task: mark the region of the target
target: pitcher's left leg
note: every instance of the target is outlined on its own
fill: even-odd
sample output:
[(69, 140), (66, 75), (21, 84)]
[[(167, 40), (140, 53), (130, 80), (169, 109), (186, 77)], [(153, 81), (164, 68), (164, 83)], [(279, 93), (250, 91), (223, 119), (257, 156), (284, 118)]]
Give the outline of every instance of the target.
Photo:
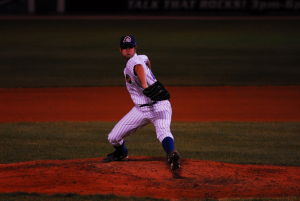
[[(153, 107), (153, 108), (150, 119), (153, 124), (154, 124), (157, 136), (157, 139), (162, 143), (165, 138), (171, 138), (173, 141), (174, 139), (170, 129), (172, 114), (172, 110), (171, 105), (169, 101), (163, 101), (158, 103)], [(169, 150), (172, 151), (174, 150)]]
[(171, 132), (170, 127), (171, 126), (172, 110), (171, 105), (169, 101), (162, 101), (164, 102), (160, 103), (156, 106), (152, 115), (153, 115), (151, 119), (155, 127), (158, 140), (161, 142), (164, 149), (167, 155), (168, 161), (170, 165), (172, 170), (175, 170), (180, 168), (179, 155), (177, 151), (176, 150), (174, 142), (174, 138)]

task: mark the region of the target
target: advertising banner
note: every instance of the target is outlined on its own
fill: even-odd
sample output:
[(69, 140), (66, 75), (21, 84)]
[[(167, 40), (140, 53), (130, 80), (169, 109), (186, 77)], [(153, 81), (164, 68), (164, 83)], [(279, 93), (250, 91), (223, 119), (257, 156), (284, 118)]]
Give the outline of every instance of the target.
[(29, 11), (34, 9), (35, 14), (48, 14), (52, 15), (59, 14), (82, 15), (97, 15), (118, 14), (135, 15), (133, 14), (152, 15), (300, 15), (300, 0), (83, 0), (4, 0), (0, 0), (0, 14), (15, 13), (34, 13)]
[(128, 0), (127, 9), (133, 11), (162, 11), (166, 12), (175, 11), (183, 12), (190, 11), (201, 13), (202, 12), (209, 12), (213, 11), (214, 13), (219, 12), (242, 12), (246, 14), (257, 13), (268, 13), (275, 12), (288, 14), (289, 13), (295, 13), (300, 11), (300, 0)]

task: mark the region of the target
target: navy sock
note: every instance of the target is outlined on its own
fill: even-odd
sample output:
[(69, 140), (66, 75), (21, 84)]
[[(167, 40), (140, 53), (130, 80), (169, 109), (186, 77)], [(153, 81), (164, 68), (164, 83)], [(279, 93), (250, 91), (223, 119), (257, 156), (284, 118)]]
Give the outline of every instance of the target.
[(125, 145), (125, 142), (123, 142), (123, 144), (119, 146), (114, 146), (115, 149), (120, 152), (128, 154), (128, 151)]
[(175, 149), (174, 141), (171, 137), (167, 137), (163, 139), (162, 144), (163, 147), (166, 153), (168, 154), (174, 151)]

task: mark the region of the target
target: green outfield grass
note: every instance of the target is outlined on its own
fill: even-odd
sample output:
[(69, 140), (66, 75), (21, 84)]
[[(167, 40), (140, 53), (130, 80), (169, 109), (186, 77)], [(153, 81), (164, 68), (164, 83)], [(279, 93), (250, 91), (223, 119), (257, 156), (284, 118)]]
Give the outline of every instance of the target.
[[(34, 194), (22, 193), (15, 193), (13, 194), (0, 194), (0, 199), (4, 201), (59, 201), (167, 201), (164, 199), (145, 198), (127, 197), (119, 197), (112, 195), (91, 195), (85, 196), (73, 194), (69, 194), (63, 195), (63, 194), (47, 196), (47, 195)], [(277, 198), (279, 199), (274, 198), (270, 199), (271, 198), (259, 198), (255, 199), (223, 199), (219, 201), (298, 201), (300, 200), (300, 198)], [(209, 198), (205, 199), (187, 199), (189, 200), (184, 199), (178, 200), (181, 201), (217, 201), (219, 200), (214, 199), (210, 199)]]
[(299, 66), (300, 60), (300, 20), (230, 20), (226, 21), (168, 20), (153, 21), (148, 20), (30, 20), (0, 20), (1, 29), (0, 36), (0, 87), (47, 87), (70, 86), (112, 86), (123, 85), (122, 71), (124, 65), (118, 51), (119, 36), (130, 32), (136, 35), (138, 42), (139, 53), (147, 54), (151, 59), (153, 64), (153, 70), (159, 80), (168, 85), (300, 85), (300, 70)]
[[(300, 166), (300, 123), (173, 123), (172, 130), (175, 137), (177, 147), (183, 158), (187, 158), (245, 164), (261, 164)], [(115, 123), (91, 122), (58, 122), (56, 123), (4, 123), (0, 124), (0, 163), (10, 163), (22, 161), (42, 160), (51, 159), (69, 159), (103, 157), (113, 150), (111, 146), (107, 141), (107, 135)], [(133, 135), (127, 138), (127, 145), (129, 149), (130, 155), (165, 156), (160, 143), (156, 138), (154, 127), (149, 125), (138, 131)]]
[(74, 194), (68, 194), (48, 195), (37, 194), (19, 193), (14, 193), (12, 194), (0, 194), (0, 200), (3, 201), (167, 201), (162, 199), (146, 198), (128, 197), (124, 197), (112, 195), (86, 195), (86, 196)]

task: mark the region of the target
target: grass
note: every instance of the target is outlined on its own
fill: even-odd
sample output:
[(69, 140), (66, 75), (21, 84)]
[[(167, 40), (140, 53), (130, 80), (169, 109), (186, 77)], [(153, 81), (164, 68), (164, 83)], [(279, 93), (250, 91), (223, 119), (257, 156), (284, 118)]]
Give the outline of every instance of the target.
[[(300, 198), (290, 197), (292, 198), (263, 198), (247, 199), (227, 199), (223, 200), (222, 198), (222, 201), (299, 201), (300, 199)], [(208, 199), (207, 201), (209, 201)]]
[[(123, 85), (123, 63), (118, 52), (118, 40), (120, 35), (131, 33), (137, 36), (139, 53), (147, 54), (151, 59), (155, 76), (167, 85), (300, 85), (299, 55), (300, 51), (300, 21), (273, 20), (223, 21), (182, 21), (163, 20), (159, 21), (129, 20), (125, 21), (119, 20), (66, 20), (62, 21), (48, 20), (9, 21), (1, 20), (0, 45), (0, 88), (21, 87), (67, 87), (90, 86), (116, 86)], [(252, 123), (212, 122), (210, 123), (173, 123), (172, 128), (178, 150), (184, 158), (200, 159), (245, 164), (263, 164), (300, 166), (300, 122), (280, 123)], [(22, 161), (68, 159), (102, 157), (113, 150), (106, 138), (115, 123), (93, 122), (59, 122), (55, 123), (0, 123), (0, 163), (12, 163)], [(130, 198), (100, 195), (83, 196), (70, 194), (66, 195), (44, 195), (21, 193), (0, 194), (0, 201), (85, 201), (102, 200), (107, 201), (156, 200), (149, 198)], [(164, 156), (160, 143), (156, 139), (153, 127), (148, 126), (128, 138), (127, 143), (131, 155)], [(229, 199), (224, 201), (299, 201), (299, 198), (266, 199)], [(212, 201), (212, 199), (205, 199), (202, 201)]]
[[(173, 123), (172, 128), (176, 141), (177, 147), (184, 159), (187, 158), (210, 160), (244, 164), (262, 164), (277, 165), (300, 166), (300, 123), (295, 122), (283, 123), (275, 122), (269, 123), (209, 122), (207, 123)], [(41, 160), (72, 159), (81, 158), (102, 157), (112, 150), (106, 139), (107, 135), (114, 125), (114, 123), (97, 122), (58, 122), (54, 123), (0, 123), (0, 163), (10, 163), (24, 161)], [(70, 194), (64, 195), (45, 195), (22, 193), (14, 193), (12, 194), (0, 194), (0, 201), (92, 201), (96, 200), (111, 201), (145, 201), (156, 200), (149, 198), (119, 197), (112, 195), (90, 195), (86, 196)], [(127, 138), (127, 144), (131, 155), (165, 156), (160, 144), (156, 139), (153, 126), (147, 126)], [(299, 201), (299, 198), (265, 198), (255, 199), (221, 199), (224, 201)], [(216, 201), (215, 199), (197, 199), (191, 201)]]
[[(177, 147), (183, 157), (187, 158), (220, 161), (224, 162), (246, 164), (261, 164), (300, 166), (300, 123), (251, 123), (209, 122), (207, 123), (173, 123), (172, 129)], [(83, 158), (102, 157), (113, 150), (107, 141), (107, 135), (114, 125), (114, 123), (97, 122), (59, 122), (55, 123), (4, 123), (0, 124), (0, 163), (10, 163), (24, 161), (54, 159), (70, 159)], [(127, 145), (131, 155), (164, 156), (163, 149), (157, 139), (153, 126), (147, 126), (127, 138)]]
[[(1, 19), (0, 24), (1, 28), (0, 37), (1, 48), (0, 53), (0, 87), (33, 87), (86, 86), (116, 86), (123, 85), (123, 61), (118, 52), (118, 41), (121, 34), (132, 33), (137, 36), (139, 53), (147, 54), (152, 59), (154, 75), (167, 85), (300, 85), (300, 80), (299, 56), (300, 52), (300, 20), (263, 20), (257, 21), (253, 20), (241, 21), (237, 20), (221, 21), (199, 21), (195, 20), (185, 21), (162, 20), (158, 21), (142, 20), (64, 20), (60, 21), (54, 20), (30, 20), (24, 21), (12, 20), (6, 21)], [(158, 30), (153, 32), (148, 30)]]
[[(122, 197), (111, 195), (89, 195), (83, 196), (85, 195), (69, 194), (47, 195), (36, 194), (22, 193), (11, 193), (9, 194), (0, 194), (0, 200), (3, 201), (101, 201), (155, 201), (165, 201), (162, 199), (147, 198), (127, 197)], [(219, 200), (220, 201), (299, 201), (300, 199), (300, 198), (296, 198), (293, 197), (289, 198), (266, 198), (244, 199), (223, 199)], [(187, 199), (189, 200), (184, 199), (178, 200), (181, 201), (218, 201), (218, 200), (214, 199), (210, 199), (209, 198), (205, 199)]]
[(21, 193), (13, 193), (9, 194), (0, 194), (0, 200), (3, 201), (142, 201), (163, 201), (163, 199), (145, 198), (129, 197), (125, 197), (110, 195), (86, 195), (68, 194), (48, 195), (37, 194)]

